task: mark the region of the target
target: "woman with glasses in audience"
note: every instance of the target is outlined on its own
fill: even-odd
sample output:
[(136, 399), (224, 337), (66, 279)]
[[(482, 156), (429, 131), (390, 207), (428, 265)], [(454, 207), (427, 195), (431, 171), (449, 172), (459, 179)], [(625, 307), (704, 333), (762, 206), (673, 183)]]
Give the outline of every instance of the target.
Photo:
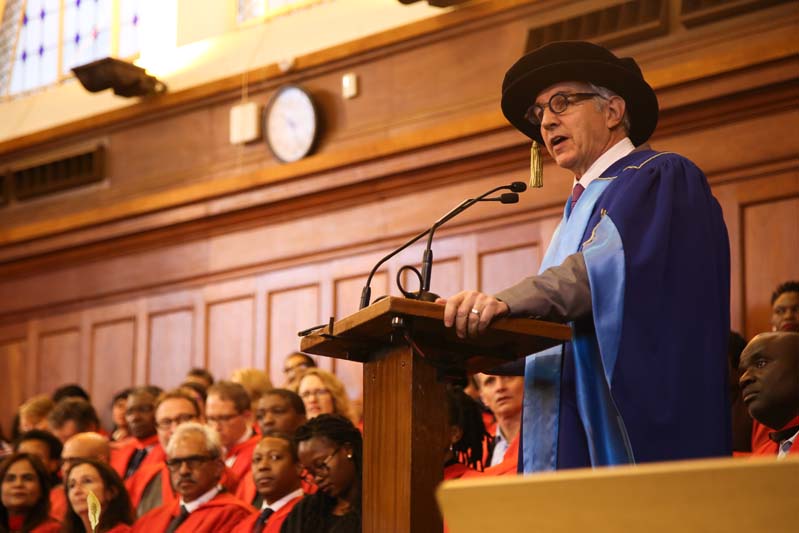
[(299, 427), (295, 435), (299, 459), (318, 487), (318, 492), (302, 499), (294, 508), (282, 526), (281, 533), (361, 533), (361, 484), (363, 455), (361, 433), (348, 419), (339, 415), (321, 414)]
[(13, 453), (0, 463), (0, 533), (54, 533), (60, 531), (62, 525), (50, 516), (49, 493), (50, 489), (48, 472), (38, 457), (27, 453)]
[(89, 505), (87, 499), (91, 490), (100, 502), (99, 522), (96, 529), (97, 533), (126, 533), (130, 531), (133, 521), (131, 504), (125, 486), (117, 473), (105, 463), (92, 459), (82, 459), (75, 462), (69, 470), (65, 481), (69, 510), (66, 514), (63, 533), (93, 533), (89, 518)]
[(310, 368), (304, 372), (299, 382), (298, 393), (305, 406), (307, 419), (311, 419), (322, 414), (338, 414), (357, 424), (358, 422), (354, 417), (350, 401), (343, 384), (334, 374), (318, 368)]

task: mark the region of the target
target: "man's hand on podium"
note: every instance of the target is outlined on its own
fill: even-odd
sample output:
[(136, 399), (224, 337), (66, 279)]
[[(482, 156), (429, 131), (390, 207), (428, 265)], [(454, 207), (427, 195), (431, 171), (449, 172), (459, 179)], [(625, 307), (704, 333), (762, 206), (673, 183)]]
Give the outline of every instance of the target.
[(445, 304), (444, 323), (446, 327), (455, 326), (458, 337), (463, 338), (473, 338), (483, 333), (492, 321), (509, 313), (508, 305), (492, 296), (476, 291), (462, 291), (449, 298), (438, 298), (435, 303)]

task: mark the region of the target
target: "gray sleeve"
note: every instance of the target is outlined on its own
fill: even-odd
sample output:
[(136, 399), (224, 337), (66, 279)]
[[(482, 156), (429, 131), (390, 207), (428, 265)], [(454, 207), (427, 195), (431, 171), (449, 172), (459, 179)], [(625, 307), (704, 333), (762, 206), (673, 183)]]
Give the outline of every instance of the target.
[(539, 275), (528, 277), (515, 285), (496, 294), (495, 297), (508, 305), (512, 316), (529, 316), (554, 321), (564, 322), (574, 320), (590, 314), (592, 310), (591, 292), (585, 263), (582, 253), (578, 252), (567, 257), (562, 264), (548, 269)]

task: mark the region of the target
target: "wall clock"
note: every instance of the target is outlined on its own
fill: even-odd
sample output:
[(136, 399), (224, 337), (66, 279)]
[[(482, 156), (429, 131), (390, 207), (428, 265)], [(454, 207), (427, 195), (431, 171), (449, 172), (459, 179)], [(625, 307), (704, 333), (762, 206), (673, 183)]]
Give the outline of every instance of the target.
[(297, 161), (306, 156), (313, 150), (319, 128), (319, 118), (313, 101), (309, 93), (301, 87), (296, 85), (283, 85), (272, 97), (265, 109), (264, 116), (264, 127), (266, 143), (270, 150), (278, 160), (285, 163)]

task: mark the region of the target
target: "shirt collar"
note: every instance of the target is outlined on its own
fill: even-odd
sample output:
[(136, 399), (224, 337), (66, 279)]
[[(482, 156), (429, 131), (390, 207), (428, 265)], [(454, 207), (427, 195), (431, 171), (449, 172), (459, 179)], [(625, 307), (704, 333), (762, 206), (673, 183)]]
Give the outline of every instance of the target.
[(778, 458), (782, 458), (790, 454), (792, 446), (799, 436), (799, 430), (796, 427), (792, 428), (797, 430), (793, 435), (779, 443)]
[(276, 512), (286, 505), (289, 502), (295, 498), (300, 497), (304, 494), (301, 488), (290, 493), (269, 505), (264, 499), (261, 509), (262, 510), (269, 508)]
[(221, 489), (221, 487), (217, 485), (207, 492), (202, 495), (198, 498), (191, 502), (185, 503), (182, 497), (180, 499), (180, 505), (186, 508), (189, 513), (193, 512), (202, 505), (210, 501), (217, 496)]
[(608, 168), (618, 160), (626, 156), (633, 151), (635, 147), (629, 138), (625, 137), (601, 155), (586, 171), (578, 181), (575, 177), (573, 181), (573, 186), (579, 182), (583, 187), (587, 188), (593, 180), (597, 178)]

